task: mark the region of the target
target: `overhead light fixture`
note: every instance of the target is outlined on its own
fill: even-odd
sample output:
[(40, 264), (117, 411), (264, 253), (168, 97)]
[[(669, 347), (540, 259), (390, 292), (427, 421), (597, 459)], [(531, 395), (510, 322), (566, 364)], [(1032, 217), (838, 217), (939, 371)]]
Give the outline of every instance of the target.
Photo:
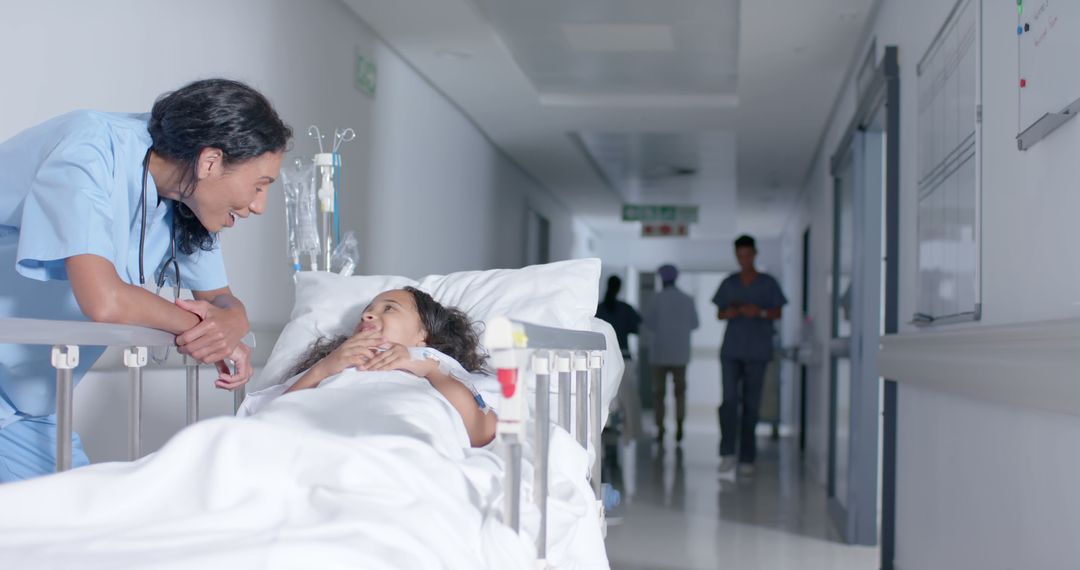
[(441, 59), (450, 60), (463, 61), (471, 59), (473, 57), (473, 53), (465, 50), (441, 49), (436, 52), (436, 56)]
[(842, 10), (838, 12), (839, 20), (843, 23), (848, 24), (857, 22), (860, 15), (860, 11), (856, 10)]
[(679, 165), (659, 165), (651, 168), (643, 173), (643, 178), (648, 181), (652, 181), (691, 176), (697, 174), (697, 169), (692, 167)]
[(578, 23), (569, 22), (562, 24), (562, 30), (569, 45), (573, 50), (580, 52), (631, 53), (654, 52), (672, 52), (676, 50), (675, 40), (670, 26), (655, 24)]

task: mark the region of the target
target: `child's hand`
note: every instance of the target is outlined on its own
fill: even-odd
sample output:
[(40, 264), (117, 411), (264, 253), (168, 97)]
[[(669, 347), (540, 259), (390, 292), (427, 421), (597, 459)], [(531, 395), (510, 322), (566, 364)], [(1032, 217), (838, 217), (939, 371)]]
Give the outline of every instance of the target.
[(377, 352), (375, 348), (384, 342), (377, 333), (369, 332), (361, 332), (351, 337), (328, 355), (318, 364), (326, 376), (334, 375), (349, 367), (359, 367), (368, 362)]
[(429, 359), (413, 360), (406, 346), (396, 343), (385, 343), (379, 347), (386, 349), (381, 352), (377, 353), (369, 360), (357, 369), (367, 371), (397, 370), (409, 372), (424, 379), (439, 367), (435, 361)]

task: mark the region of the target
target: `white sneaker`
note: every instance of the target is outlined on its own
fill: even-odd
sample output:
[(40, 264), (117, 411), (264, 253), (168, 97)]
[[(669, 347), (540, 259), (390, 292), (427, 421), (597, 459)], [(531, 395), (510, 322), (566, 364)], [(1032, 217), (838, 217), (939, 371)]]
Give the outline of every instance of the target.
[(738, 475), (744, 477), (750, 477), (754, 476), (755, 472), (755, 468), (754, 464), (748, 463), (740, 463), (738, 466)]
[(721, 461), (719, 467), (719, 472), (726, 472), (730, 471), (735, 468), (737, 464), (737, 458), (733, 455), (728, 456), (722, 456)]

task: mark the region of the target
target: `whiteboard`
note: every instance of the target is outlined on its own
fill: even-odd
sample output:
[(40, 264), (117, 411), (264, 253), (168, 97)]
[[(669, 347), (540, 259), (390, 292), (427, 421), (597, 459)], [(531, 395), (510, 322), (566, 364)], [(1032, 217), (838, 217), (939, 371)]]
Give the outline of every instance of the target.
[(978, 121), (979, 97), (980, 0), (959, 0), (917, 66), (918, 110), (918, 151), (917, 250), (918, 278), (915, 323), (926, 324), (980, 318), (980, 301), (979, 258), (980, 131)]
[[(1075, 0), (1023, 0), (1015, 5), (1009, 3), (1010, 9), (1016, 8), (1019, 61), (1019, 75), (1016, 84), (1019, 94), (1019, 132), (1034, 131), (1028, 144), (1020, 144), (1025, 149), (1076, 113), (1060, 114), (1080, 97), (1080, 75), (1077, 71), (1077, 59), (1080, 52), (1080, 3)], [(1033, 128), (1041, 119), (1044, 123), (1038, 128)]]

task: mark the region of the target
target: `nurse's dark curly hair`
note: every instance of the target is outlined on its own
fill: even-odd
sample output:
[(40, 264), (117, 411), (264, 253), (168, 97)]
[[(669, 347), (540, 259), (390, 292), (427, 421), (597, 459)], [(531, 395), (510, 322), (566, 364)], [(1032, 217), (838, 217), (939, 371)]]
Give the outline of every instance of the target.
[[(223, 164), (227, 166), (255, 158), (267, 153), (284, 151), (292, 135), (291, 129), (281, 119), (268, 100), (256, 90), (240, 82), (226, 79), (208, 79), (197, 81), (158, 98), (152, 109), (148, 126), (154, 152), (182, 167), (181, 196), (188, 197), (195, 191), (198, 159), (202, 150), (209, 147), (220, 149), (223, 153)], [(176, 245), (182, 253), (191, 254), (199, 249), (210, 251), (213, 247), (215, 239), (185, 204), (175, 202)]]
[[(485, 373), (487, 356), (481, 349), (479, 327), (461, 310), (443, 306), (426, 293), (413, 287), (404, 287), (403, 290), (412, 295), (418, 311), (422, 327), (426, 334), (425, 345), (438, 350), (456, 360), (468, 371), (478, 373)], [(331, 353), (350, 337), (344, 335), (330, 338), (322, 337), (316, 340), (300, 358), (283, 379), (287, 379), (309, 369)]]

